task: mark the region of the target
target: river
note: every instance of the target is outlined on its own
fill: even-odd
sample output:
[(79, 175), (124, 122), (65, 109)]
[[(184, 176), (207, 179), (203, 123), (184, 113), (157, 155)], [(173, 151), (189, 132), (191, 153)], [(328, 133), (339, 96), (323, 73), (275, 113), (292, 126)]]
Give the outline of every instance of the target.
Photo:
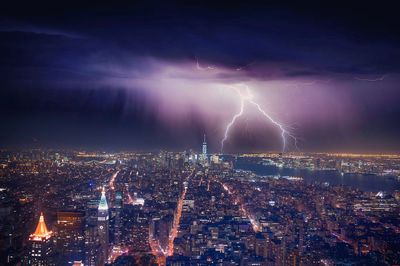
[(343, 176), (337, 171), (306, 170), (302, 169), (280, 168), (270, 165), (264, 165), (253, 162), (246, 162), (239, 160), (235, 162), (235, 169), (247, 170), (251, 171), (258, 175), (268, 176), (272, 175), (291, 176), (298, 176), (302, 177), (306, 183), (322, 183), (327, 182), (333, 186), (349, 186), (364, 191), (370, 191), (374, 192), (383, 191), (390, 193), (396, 190), (400, 190), (400, 181), (395, 178), (397, 177), (372, 175), (352, 174), (344, 174)]

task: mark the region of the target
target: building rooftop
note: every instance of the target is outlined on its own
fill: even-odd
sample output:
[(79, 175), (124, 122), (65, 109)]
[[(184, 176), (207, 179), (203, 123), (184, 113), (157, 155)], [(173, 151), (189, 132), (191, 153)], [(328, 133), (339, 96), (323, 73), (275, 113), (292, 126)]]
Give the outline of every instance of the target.
[(34, 233), (30, 235), (30, 240), (38, 241), (42, 241), (51, 237), (52, 233), (52, 231), (49, 231), (45, 223), (43, 213), (41, 213), (38, 224)]

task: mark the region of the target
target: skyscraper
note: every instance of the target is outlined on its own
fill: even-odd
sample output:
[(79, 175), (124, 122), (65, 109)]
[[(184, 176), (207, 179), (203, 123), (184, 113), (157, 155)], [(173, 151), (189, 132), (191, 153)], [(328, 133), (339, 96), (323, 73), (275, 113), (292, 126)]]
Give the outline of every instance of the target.
[(103, 264), (103, 259), (98, 256), (102, 250), (99, 241), (98, 236), (97, 223), (93, 223), (89, 221), (88, 222), (85, 229), (85, 262), (84, 264), (88, 266), (97, 266), (101, 265), (102, 262)]
[(84, 235), (85, 223), (84, 218), (85, 216), (83, 212), (75, 211), (61, 211), (63, 212), (57, 212), (56, 236), (57, 241), (56, 250), (60, 254), (63, 261), (79, 261), (84, 259)]
[(121, 231), (121, 218), (122, 200), (122, 193), (121, 191), (117, 191), (116, 193), (115, 200), (115, 219), (114, 236), (114, 240), (115, 244), (119, 244), (120, 243)]
[(202, 154), (200, 155), (201, 161), (203, 164), (207, 164), (208, 163), (207, 152), (207, 147), (206, 136), (204, 133), (204, 137), (202, 147)]
[(98, 208), (98, 231), (99, 241), (101, 245), (101, 248), (103, 256), (104, 256), (103, 261), (106, 262), (108, 257), (109, 251), (109, 216), (108, 207), (104, 186), (103, 189), (101, 193), (101, 197)]
[(100, 265), (102, 259), (98, 257), (99, 252), (100, 254), (101, 247), (99, 239), (99, 233), (97, 225), (98, 223), (98, 210), (99, 200), (92, 200), (88, 202), (86, 209), (86, 213), (85, 240), (85, 266), (96, 266)]
[(204, 133), (204, 138), (202, 146), (202, 153), (205, 158), (207, 155), (207, 147), (206, 136)]
[(54, 265), (52, 258), (53, 249), (52, 244), (52, 231), (49, 231), (45, 223), (43, 213), (41, 213), (38, 224), (35, 231), (30, 235), (29, 240), (29, 249), (27, 257), (25, 261), (24, 260), (24, 265), (45, 266)]

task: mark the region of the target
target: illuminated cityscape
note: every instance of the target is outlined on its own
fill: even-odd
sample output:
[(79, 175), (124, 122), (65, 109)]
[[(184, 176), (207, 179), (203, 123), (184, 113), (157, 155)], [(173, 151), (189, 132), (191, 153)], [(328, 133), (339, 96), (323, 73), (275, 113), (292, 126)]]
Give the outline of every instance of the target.
[[(87, 265), (129, 265), (125, 263), (171, 265), (202, 265), (211, 262), (224, 265), (333, 265), (344, 263), (396, 264), (399, 260), (398, 242), (400, 231), (398, 214), (400, 210), (400, 156), (390, 155), (307, 153), (280, 154), (276, 153), (227, 155), (219, 154), (207, 154), (204, 160), (204, 145), (197, 151), (144, 153), (123, 152), (119, 153), (49, 150), (33, 150), (17, 152), (1, 151), (1, 184), (2, 236), (3, 258), (11, 262), (21, 260), (23, 265), (70, 265), (77, 262)], [(363, 192), (352, 179), (368, 178), (365, 182), (390, 182), (391, 190), (380, 191), (375, 188), (365, 187)], [(281, 171), (292, 171), (293, 175), (283, 175)], [(319, 173), (324, 179), (310, 178)], [(261, 175), (260, 169), (272, 173)], [(254, 171), (244, 170), (253, 167)]]
[(400, 262), (400, 23), (397, 5), (387, 2), (372, 3), (304, 1), (102, 1), (5, 1), (0, 11), (0, 266), (337, 266), (399, 266)]

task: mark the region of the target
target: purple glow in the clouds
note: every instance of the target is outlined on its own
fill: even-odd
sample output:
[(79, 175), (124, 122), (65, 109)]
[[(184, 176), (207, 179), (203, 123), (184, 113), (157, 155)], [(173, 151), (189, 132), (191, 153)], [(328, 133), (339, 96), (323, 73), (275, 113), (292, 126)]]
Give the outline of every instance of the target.
[[(354, 80), (346, 76), (342, 77), (293, 78), (284, 76), (278, 66), (269, 66), (252, 64), (239, 71), (233, 67), (218, 66), (193, 60), (173, 62), (169, 62), (150, 58), (133, 59), (132, 65), (123, 67), (116, 65), (97, 65), (95, 71), (103, 73), (104, 77), (100, 82), (100, 86), (122, 87), (129, 91), (139, 91), (148, 96), (148, 105), (167, 126), (178, 127), (184, 122), (191, 118), (190, 114), (195, 114), (207, 121), (207, 131), (212, 131), (219, 139), (223, 139), (226, 127), (234, 114), (239, 110), (241, 101), (233, 87), (243, 84), (250, 87), (260, 107), (268, 111), (272, 117), (295, 135), (301, 135), (301, 130), (296, 133), (296, 129), (307, 124), (307, 131), (321, 123), (336, 124), (351, 131), (352, 127), (357, 124), (357, 107), (348, 96), (349, 91), (354, 90)], [(274, 123), (269, 123), (272, 130), (281, 131)], [(258, 114), (251, 112), (245, 116)], [(231, 130), (241, 130), (239, 127)]]
[[(69, 90), (104, 89), (127, 92), (122, 107), (128, 118), (130, 113), (150, 114), (156, 118), (156, 123), (162, 125), (164, 130), (170, 131), (172, 135), (176, 132), (187, 132), (192, 135), (194, 126), (200, 134), (206, 132), (215, 147), (220, 147), (224, 138), (224, 149), (228, 151), (241, 144), (236, 142), (254, 138), (259, 149), (296, 150), (295, 140), (290, 135), (295, 136), (299, 141), (298, 146), (300, 150), (316, 140), (310, 138), (324, 136), (331, 132), (344, 138), (360, 131), (365, 115), (365, 109), (374, 110), (396, 98), (385, 96), (395, 93), (397, 77), (393, 74), (378, 82), (368, 82), (355, 79), (353, 75), (328, 74), (312, 76), (294, 76), (286, 74), (303, 70), (301, 66), (272, 63), (250, 63), (242, 67), (213, 63), (194, 58), (189, 60), (163, 60), (152, 57), (137, 57), (127, 56), (123, 60), (116, 58), (104, 60), (94, 57), (81, 62), (77, 62), (74, 70), (61, 69), (63, 75), (52, 75), (50, 80), (48, 74), (50, 70), (58, 74), (56, 68), (46, 69), (45, 83), (47, 87)], [(229, 138), (224, 137), (229, 123), (241, 108), (241, 100), (234, 88), (244, 85), (249, 87), (257, 105), (251, 104), (245, 107), (245, 111), (229, 128)], [(290, 139), (286, 148), (282, 141), (282, 128), (287, 132), (285, 140)], [(283, 128), (276, 125), (260, 111), (259, 107)], [(377, 87), (384, 84), (387, 94), (380, 93)], [(108, 104), (114, 105), (113, 99), (107, 99)], [(374, 79), (366, 75), (362, 75), (366, 79)], [(263, 144), (267, 139), (269, 143)], [(24, 85), (29, 85), (29, 80)]]

